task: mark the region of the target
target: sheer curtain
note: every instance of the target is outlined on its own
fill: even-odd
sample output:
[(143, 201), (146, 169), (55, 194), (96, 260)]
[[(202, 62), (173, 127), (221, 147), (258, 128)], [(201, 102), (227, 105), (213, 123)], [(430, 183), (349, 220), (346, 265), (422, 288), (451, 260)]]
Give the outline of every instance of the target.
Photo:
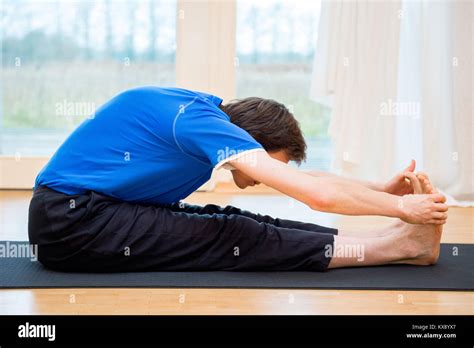
[(384, 180), (406, 166), (412, 157), (418, 161), (417, 170), (426, 170), (437, 187), (449, 195), (452, 204), (474, 200), (473, 167), (473, 122), (472, 101), (473, 97), (472, 42), (473, 3), (466, 1), (453, 2), (443, 1), (422, 2), (414, 1), (384, 1), (326, 2), (322, 4), (317, 47), (312, 78), (311, 97), (317, 101), (329, 104), (333, 111), (329, 132), (334, 144), (333, 169), (343, 175), (374, 180)]

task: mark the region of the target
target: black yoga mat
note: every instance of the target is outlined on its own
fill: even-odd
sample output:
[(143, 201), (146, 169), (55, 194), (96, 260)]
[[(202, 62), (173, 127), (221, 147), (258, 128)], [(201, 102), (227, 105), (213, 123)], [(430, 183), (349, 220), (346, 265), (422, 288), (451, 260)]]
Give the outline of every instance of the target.
[[(48, 270), (39, 263), (25, 257), (10, 257), (6, 254), (0, 256), (0, 288), (192, 288), (278, 288), (335, 289), (389, 289), (412, 290), (474, 290), (474, 244), (442, 244), (440, 258), (437, 265), (431, 266), (390, 265), (386, 266), (335, 269), (324, 272), (225, 272), (221, 271), (197, 272), (144, 272), (122, 273), (67, 273)], [(8, 242), (0, 242), (4, 245)]]

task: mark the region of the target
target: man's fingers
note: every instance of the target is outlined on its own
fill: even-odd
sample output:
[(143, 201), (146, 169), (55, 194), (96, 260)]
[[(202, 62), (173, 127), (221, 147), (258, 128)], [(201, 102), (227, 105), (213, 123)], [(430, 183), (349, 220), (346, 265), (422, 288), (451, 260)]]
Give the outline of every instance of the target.
[(448, 205), (447, 205), (443, 203), (435, 203), (435, 207), (436, 211), (441, 212), (447, 212), (449, 208)]
[(448, 217), (448, 216), (447, 212), (436, 212), (432, 213), (433, 218), (436, 219), (446, 220)]
[(409, 179), (413, 187), (414, 191), (415, 194), (419, 194), (423, 193), (423, 192), (420, 181), (414, 173), (410, 172), (406, 171), (408, 172), (404, 172), (405, 177)]
[(416, 161), (413, 159), (412, 159), (409, 166), (405, 169), (405, 171), (414, 172), (416, 165)]
[(440, 203), (445, 203), (446, 201), (446, 197), (443, 195), (438, 193), (436, 194), (431, 194), (429, 195), (433, 201), (433, 202)]
[(413, 194), (414, 192), (413, 185), (412, 185), (410, 180), (405, 177), (404, 179), (404, 183), (405, 189), (407, 194)]
[(448, 221), (444, 219), (430, 219), (432, 220), (428, 220), (427, 224), (441, 225), (446, 223)]

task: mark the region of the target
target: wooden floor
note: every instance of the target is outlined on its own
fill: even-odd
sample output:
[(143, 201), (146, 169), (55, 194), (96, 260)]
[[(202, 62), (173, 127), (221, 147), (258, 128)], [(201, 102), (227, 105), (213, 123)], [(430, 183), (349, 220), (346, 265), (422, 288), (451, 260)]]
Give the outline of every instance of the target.
[[(203, 314), (418, 314), (474, 314), (474, 294), (470, 292), (424, 291), (391, 291), (311, 290), (280, 289), (276, 290), (232, 289), (22, 289), (22, 290), (0, 290), (0, 314)], [(334, 215), (314, 212), (297, 202), (267, 189), (254, 189), (245, 193), (237, 192), (231, 187), (221, 187), (211, 193), (195, 193), (185, 201), (196, 204), (213, 203), (222, 205), (231, 204), (250, 210), (277, 216), (314, 222), (324, 225), (360, 230), (362, 235), (365, 229), (389, 223), (391, 219), (376, 217), (340, 217)], [(27, 240), (27, 212), (31, 191), (0, 191), (0, 240)], [(443, 236), (443, 242), (473, 243), (474, 219), (474, 208), (452, 208)]]

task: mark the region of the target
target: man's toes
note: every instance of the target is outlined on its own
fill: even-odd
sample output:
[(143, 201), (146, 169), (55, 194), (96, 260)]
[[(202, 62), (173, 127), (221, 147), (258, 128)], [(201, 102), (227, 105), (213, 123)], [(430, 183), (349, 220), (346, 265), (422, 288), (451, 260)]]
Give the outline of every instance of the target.
[(420, 180), (414, 173), (410, 172), (405, 172), (405, 177), (409, 179), (413, 188), (414, 193), (417, 194), (422, 194), (423, 192), (422, 184), (421, 184)]
[(438, 192), (434, 186), (432, 185), (430, 180), (427, 174), (423, 172), (418, 172), (416, 175), (422, 186), (424, 193), (429, 194), (433, 194), (438, 193)]
[(421, 185), (422, 193), (426, 194), (430, 193), (428, 186), (429, 184), (427, 180), (420, 176), (418, 176), (419, 180)]
[(430, 182), (430, 181), (425, 179), (425, 180), (421, 181), (423, 182), (422, 186), (423, 184), (424, 193), (429, 194), (431, 194), (436, 193), (434, 189), (434, 188)]
[(417, 172), (417, 176), (420, 176), (424, 178), (425, 179), (429, 180), (429, 176), (424, 172)]
[(430, 194), (434, 194), (438, 193), (438, 192), (434, 186), (430, 183), (429, 182), (426, 184), (426, 188), (427, 192), (426, 193)]
[(426, 181), (424, 183), (424, 189), (425, 193), (429, 194), (430, 193), (432, 192), (432, 187), (430, 183)]

